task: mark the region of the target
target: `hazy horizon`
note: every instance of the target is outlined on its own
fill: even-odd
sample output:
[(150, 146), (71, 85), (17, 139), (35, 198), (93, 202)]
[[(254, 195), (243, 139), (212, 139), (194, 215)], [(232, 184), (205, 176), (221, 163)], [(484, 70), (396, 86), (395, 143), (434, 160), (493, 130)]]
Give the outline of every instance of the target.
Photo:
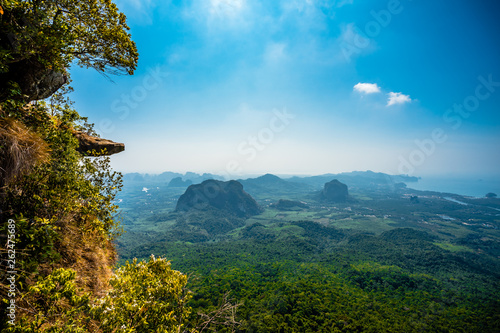
[(387, 173), (382, 171), (366, 169), (364, 170), (355, 170), (335, 172), (309, 173), (306, 172), (302, 173), (295, 173), (265, 172), (252, 172), (236, 174), (237, 173), (230, 174), (223, 171), (219, 172), (207, 170), (165, 170), (157, 172), (142, 171), (138, 170), (125, 171), (114, 169), (125, 174), (134, 174), (134, 173), (146, 175), (159, 175), (163, 173), (170, 172), (185, 175), (188, 173), (194, 173), (200, 175), (207, 174), (211, 174), (219, 176), (234, 176), (227, 179), (235, 179), (240, 178), (244, 179), (263, 176), (263, 175), (270, 174), (283, 178), (288, 178), (296, 176), (301, 177), (318, 176), (330, 174), (337, 174), (357, 172), (366, 172), (383, 173), (394, 176), (410, 176), (425, 179), (442, 177), (448, 179), (455, 179), (474, 180), (478, 179), (489, 180), (496, 180), (500, 181), (500, 175), (496, 174), (467, 174), (445, 173), (419, 174), (407, 175), (409, 174)]
[[(491, 192), (500, 194), (500, 178), (495, 176), (473, 175), (466, 175), (462, 176), (452, 175), (427, 175), (425, 176), (413, 176), (419, 179), (414, 182), (405, 182), (408, 188), (423, 191), (433, 191), (445, 193), (449, 193), (480, 198)], [(193, 179), (186, 176), (189, 173), (194, 173), (201, 177), (204, 174), (210, 174), (216, 176), (223, 176), (225, 181), (232, 180), (244, 180), (252, 178), (257, 178), (269, 173), (261, 174), (226, 175), (207, 172), (203, 172), (199, 173), (190, 171), (184, 172), (173, 172), (181, 175), (182, 180)], [(283, 179), (287, 180), (293, 177), (303, 177), (333, 175), (339, 175), (343, 173), (307, 174), (288, 174), (270, 173)], [(157, 176), (163, 173), (149, 173), (131, 172), (130, 174), (138, 174), (150, 176)], [(364, 172), (368, 171), (377, 172), (371, 170), (361, 171), (357, 170), (352, 172)], [(163, 171), (165, 173), (174, 171)], [(345, 172), (347, 175), (351, 172)]]

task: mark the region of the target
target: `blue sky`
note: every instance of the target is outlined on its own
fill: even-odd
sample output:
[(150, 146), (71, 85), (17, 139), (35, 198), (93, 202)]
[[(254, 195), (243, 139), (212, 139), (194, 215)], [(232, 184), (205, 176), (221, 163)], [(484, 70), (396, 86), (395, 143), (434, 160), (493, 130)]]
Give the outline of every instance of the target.
[(372, 1), (350, 0), (326, 1), (304, 0), (270, 1), (229, 0), (157, 1), (119, 0), (117, 4), (126, 15), (140, 55), (139, 66), (134, 76), (112, 77), (113, 82), (93, 71), (76, 67), (72, 69), (75, 106), (82, 115), (88, 116), (102, 136), (126, 144), (125, 152), (112, 156), (113, 168), (125, 172), (193, 171), (217, 173), (236, 178), (246, 174), (315, 174), (363, 170), (417, 175), (474, 175), (500, 177), (500, 52), (498, 16), (500, 5), (495, 2), (408, 0)]

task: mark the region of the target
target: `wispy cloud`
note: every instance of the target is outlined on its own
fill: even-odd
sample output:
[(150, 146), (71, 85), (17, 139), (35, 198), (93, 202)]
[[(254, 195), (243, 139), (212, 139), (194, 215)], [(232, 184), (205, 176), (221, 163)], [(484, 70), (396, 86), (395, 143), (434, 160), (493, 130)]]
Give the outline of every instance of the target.
[(343, 7), (344, 5), (353, 4), (353, 0), (341, 0), (337, 2), (336, 6), (339, 7)]
[(342, 32), (338, 39), (339, 44), (343, 55), (346, 61), (349, 62), (355, 57), (365, 54), (373, 52), (376, 48), (376, 44), (374, 40), (367, 37), (364, 34), (353, 22), (342, 27)]
[(130, 25), (130, 20), (133, 20), (135, 24), (144, 25), (149, 25), (153, 24), (153, 11), (157, 4), (151, 0), (114, 0), (120, 10), (126, 14)]
[(209, 10), (211, 14), (216, 15), (220, 17), (232, 17), (239, 13), (243, 8), (245, 4), (245, 0), (211, 0)]
[(388, 106), (399, 104), (401, 104), (408, 103), (412, 101), (409, 95), (405, 95), (399, 92), (395, 93), (396, 92), (391, 92), (387, 94), (389, 97), (387, 105)]
[(255, 20), (252, 5), (245, 0), (194, 0), (189, 2), (182, 2), (179, 8), (182, 8), (182, 15), (186, 22), (194, 23), (199, 32), (212, 36), (215, 35), (219, 36), (223, 32), (229, 32), (240, 33), (243, 31), (251, 30)]
[(361, 93), (369, 94), (376, 93), (380, 93), (381, 91), (380, 87), (377, 84), (373, 83), (358, 83), (353, 87), (354, 89), (355, 90)]
[(264, 58), (268, 63), (274, 63), (278, 62), (283, 61), (286, 57), (285, 51), (286, 45), (285, 43), (269, 43), (265, 51)]

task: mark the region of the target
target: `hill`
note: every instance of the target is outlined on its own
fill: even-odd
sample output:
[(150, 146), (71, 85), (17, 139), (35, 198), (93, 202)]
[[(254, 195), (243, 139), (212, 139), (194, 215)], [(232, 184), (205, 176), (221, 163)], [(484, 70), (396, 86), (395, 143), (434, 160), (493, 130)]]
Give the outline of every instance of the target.
[(230, 181), (226, 182), (215, 180), (207, 180), (199, 184), (189, 186), (185, 193), (181, 195), (177, 203), (176, 208), (176, 212), (199, 210), (205, 210), (208, 208), (214, 208), (218, 210), (224, 211), (240, 218), (246, 218), (261, 213), (261, 209), (255, 200), (247, 193), (243, 189), (243, 185), (236, 181)]
[(348, 200), (348, 186), (340, 182), (336, 179), (332, 180), (332, 181), (325, 183), (323, 191), (320, 192), (319, 198), (321, 201), (334, 202), (344, 202)]
[(292, 182), (271, 174), (266, 174), (256, 178), (251, 178), (243, 180), (238, 180), (245, 188), (248, 193), (259, 199), (269, 199), (270, 197), (283, 196), (294, 198), (299, 194), (310, 191), (314, 188), (307, 183)]
[(302, 209), (307, 209), (310, 207), (305, 202), (292, 200), (280, 199), (279, 201), (275, 203), (270, 205), (270, 208), (275, 208), (279, 210), (283, 210)]
[(177, 177), (175, 178), (174, 178), (169, 182), (168, 187), (187, 187), (191, 185), (192, 185), (192, 181), (190, 180), (183, 181), (181, 177)]

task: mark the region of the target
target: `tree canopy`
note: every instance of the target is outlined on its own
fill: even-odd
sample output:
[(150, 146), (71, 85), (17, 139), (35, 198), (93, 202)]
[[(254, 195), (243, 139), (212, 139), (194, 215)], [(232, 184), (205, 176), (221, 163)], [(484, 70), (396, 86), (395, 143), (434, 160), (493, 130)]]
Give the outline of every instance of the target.
[(103, 73), (107, 72), (132, 74), (136, 68), (138, 58), (138, 54), (135, 43), (131, 39), (125, 16), (111, 0), (89, 0), (85, 1), (65, 0), (32, 0), (28, 1), (10, 0), (1, 0), (1, 38), (0, 61), (2, 70), (8, 70), (8, 65), (34, 56), (47, 67), (60, 70), (69, 67), (74, 60), (81, 66), (93, 68)]

